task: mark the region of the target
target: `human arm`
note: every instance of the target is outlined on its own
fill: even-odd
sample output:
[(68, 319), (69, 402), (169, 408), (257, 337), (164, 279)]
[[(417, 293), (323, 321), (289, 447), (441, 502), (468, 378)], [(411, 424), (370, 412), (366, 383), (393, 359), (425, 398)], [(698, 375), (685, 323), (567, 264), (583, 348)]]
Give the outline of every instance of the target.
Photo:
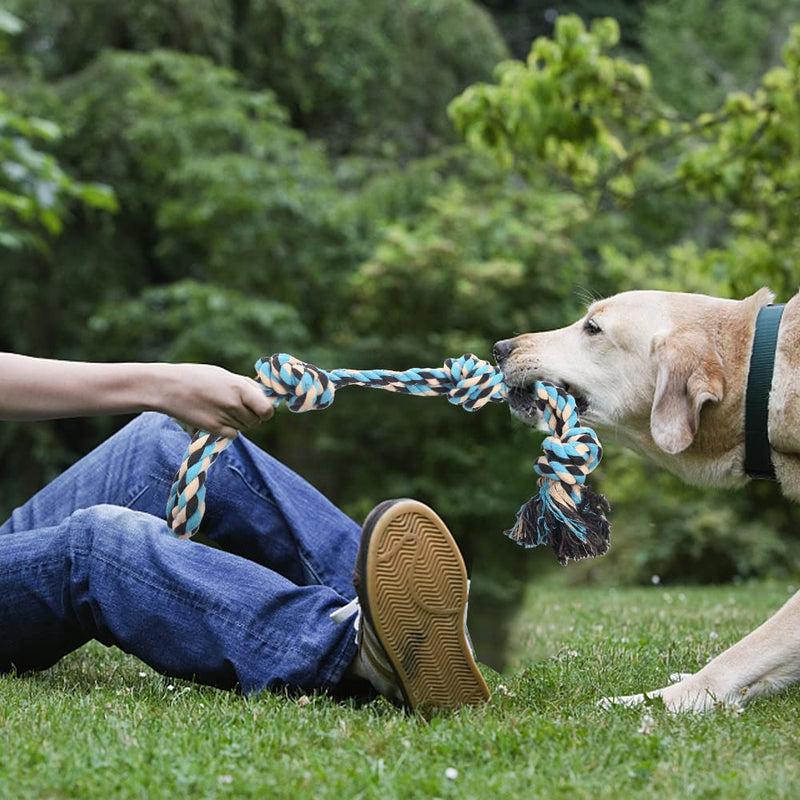
[(200, 364), (140, 363), (95, 363), (42, 359), (10, 353), (0, 353), (0, 420), (31, 420), (131, 413), (149, 410), (161, 411), (195, 427), (232, 438), (240, 429), (250, 427), (272, 415), (272, 405), (255, 381), (215, 366)]

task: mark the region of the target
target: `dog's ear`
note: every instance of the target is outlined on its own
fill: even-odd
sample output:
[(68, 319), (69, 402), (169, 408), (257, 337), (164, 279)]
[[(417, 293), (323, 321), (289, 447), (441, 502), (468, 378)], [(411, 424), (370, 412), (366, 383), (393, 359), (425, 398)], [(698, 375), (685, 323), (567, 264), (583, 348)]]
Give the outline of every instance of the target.
[(657, 365), (656, 385), (651, 413), (651, 434), (657, 446), (669, 454), (677, 454), (689, 447), (693, 441), (698, 428), (701, 409), (706, 402), (718, 402), (722, 399), (725, 389), (724, 367), (710, 335), (699, 326), (689, 326), (653, 338), (652, 353)]

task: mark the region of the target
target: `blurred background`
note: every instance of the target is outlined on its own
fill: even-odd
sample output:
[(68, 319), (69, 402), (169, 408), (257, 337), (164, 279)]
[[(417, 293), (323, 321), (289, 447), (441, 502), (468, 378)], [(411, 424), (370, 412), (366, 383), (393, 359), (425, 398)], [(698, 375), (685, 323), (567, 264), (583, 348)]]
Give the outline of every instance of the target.
[[(487, 359), (496, 338), (570, 323), (591, 298), (633, 288), (681, 289), (741, 298), (768, 284), (784, 302), (797, 290), (800, 259), (800, 33), (800, 0), (485, 0), (6, 0), (0, 9), (0, 350), (65, 359), (203, 361), (251, 375), (256, 358), (281, 350), (328, 368), (434, 366), (470, 350)], [(535, 487), (533, 468), (540, 437), (512, 422), (504, 405), (469, 415), (447, 404), (351, 388), (325, 414), (279, 415), (251, 437), (305, 476), (358, 520), (380, 499), (411, 495), (434, 505), (457, 535), (473, 574), (472, 626), (481, 659), (501, 669), (508, 627), (526, 583), (558, 567), (550, 552), (524, 551), (501, 535)], [(788, 574), (800, 566), (800, 548), (788, 506), (769, 483), (734, 493), (692, 489), (607, 442), (605, 457), (592, 482), (612, 502), (612, 549), (605, 558), (566, 567), (562, 578), (577, 583), (719, 582)], [(0, 518), (127, 420), (118, 418), (0, 425)]]

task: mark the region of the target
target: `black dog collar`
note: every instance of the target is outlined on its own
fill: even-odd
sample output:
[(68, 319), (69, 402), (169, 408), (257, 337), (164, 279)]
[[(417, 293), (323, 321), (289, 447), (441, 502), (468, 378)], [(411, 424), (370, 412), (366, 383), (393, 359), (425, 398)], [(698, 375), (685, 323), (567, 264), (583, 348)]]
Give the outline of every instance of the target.
[(746, 391), (745, 418), (745, 474), (756, 479), (775, 480), (776, 476), (770, 453), (770, 446), (768, 436), (768, 407), (774, 369), (775, 354), (779, 328), (785, 304), (762, 306), (757, 318)]

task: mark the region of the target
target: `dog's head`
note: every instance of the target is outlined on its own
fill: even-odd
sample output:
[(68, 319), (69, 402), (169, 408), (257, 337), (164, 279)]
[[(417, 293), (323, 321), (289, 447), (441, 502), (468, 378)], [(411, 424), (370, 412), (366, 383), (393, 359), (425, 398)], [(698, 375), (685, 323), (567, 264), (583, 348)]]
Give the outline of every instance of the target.
[(627, 292), (593, 303), (582, 318), (570, 326), (553, 331), (526, 334), (495, 343), (494, 354), (509, 387), (512, 412), (530, 424), (534, 424), (525, 398), (529, 387), (535, 380), (547, 380), (561, 386), (576, 398), (579, 413), (588, 425), (625, 433), (647, 449), (652, 442), (662, 453), (677, 454), (687, 449), (695, 439), (704, 405), (723, 401), (729, 381), (727, 359), (746, 362), (749, 340), (745, 341), (759, 307), (770, 301), (769, 291), (762, 290), (744, 302), (725, 300), (698, 295), (651, 291)]

